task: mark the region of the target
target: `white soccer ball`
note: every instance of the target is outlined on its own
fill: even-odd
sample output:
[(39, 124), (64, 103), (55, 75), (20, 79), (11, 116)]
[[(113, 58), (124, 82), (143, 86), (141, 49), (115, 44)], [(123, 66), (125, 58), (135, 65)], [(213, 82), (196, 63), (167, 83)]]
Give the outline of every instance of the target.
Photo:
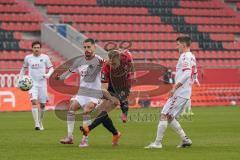
[(27, 91), (31, 89), (33, 85), (33, 83), (32, 79), (28, 76), (25, 76), (19, 81), (18, 86), (22, 91)]
[(236, 102), (237, 101), (233, 100), (229, 103), (233, 106), (236, 106)]

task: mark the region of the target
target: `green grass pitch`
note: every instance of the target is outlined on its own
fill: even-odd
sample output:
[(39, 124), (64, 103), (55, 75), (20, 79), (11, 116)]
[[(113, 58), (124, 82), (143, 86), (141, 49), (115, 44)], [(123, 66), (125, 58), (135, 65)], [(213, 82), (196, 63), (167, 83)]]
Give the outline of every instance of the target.
[(45, 131), (37, 131), (33, 130), (33, 120), (30, 112), (0, 113), (0, 160), (12, 159), (21, 160), (54, 160), (52, 159), (61, 160), (72, 159), (83, 160), (133, 160), (210, 160), (225, 160), (240, 159), (240, 107), (199, 107), (193, 108), (195, 115), (191, 120), (182, 119), (181, 123), (186, 132), (192, 140), (193, 144), (191, 148), (177, 149), (176, 146), (180, 141), (179, 137), (169, 127), (165, 135), (163, 143), (163, 149), (155, 149), (149, 150), (142, 148), (154, 140), (156, 134), (156, 130), (158, 122), (153, 116), (146, 121), (146, 118), (140, 119), (136, 115), (155, 115), (158, 119), (159, 109), (136, 109), (130, 110), (130, 115), (131, 119), (128, 123), (124, 124), (119, 120), (120, 110), (112, 111), (111, 116), (117, 127), (122, 132), (122, 137), (120, 140), (120, 145), (116, 147), (111, 147), (111, 140), (112, 136), (101, 126), (92, 131), (90, 135), (90, 147), (82, 149), (78, 147), (81, 137), (81, 135), (78, 129), (80, 122), (76, 122), (74, 135), (75, 145), (63, 145), (59, 143), (59, 139), (66, 135), (66, 122), (59, 120), (52, 111), (47, 112), (45, 118), (44, 123)]

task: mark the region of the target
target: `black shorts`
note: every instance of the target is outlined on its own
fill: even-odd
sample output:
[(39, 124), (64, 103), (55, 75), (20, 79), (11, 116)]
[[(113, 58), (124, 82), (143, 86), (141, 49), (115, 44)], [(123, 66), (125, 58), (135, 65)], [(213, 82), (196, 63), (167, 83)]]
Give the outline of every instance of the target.
[(117, 98), (121, 101), (126, 101), (130, 93), (130, 87), (122, 88), (123, 89), (117, 88), (112, 87), (111, 83), (109, 83), (108, 88), (109, 93), (113, 96)]

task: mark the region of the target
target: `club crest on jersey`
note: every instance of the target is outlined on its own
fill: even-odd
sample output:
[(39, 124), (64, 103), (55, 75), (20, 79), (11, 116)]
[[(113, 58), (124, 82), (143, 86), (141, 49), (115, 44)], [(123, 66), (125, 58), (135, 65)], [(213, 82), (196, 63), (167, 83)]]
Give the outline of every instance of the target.
[(40, 62), (43, 62), (43, 59), (40, 59)]
[(92, 67), (94, 66), (90, 64), (88, 67), (90, 69), (94, 68)]

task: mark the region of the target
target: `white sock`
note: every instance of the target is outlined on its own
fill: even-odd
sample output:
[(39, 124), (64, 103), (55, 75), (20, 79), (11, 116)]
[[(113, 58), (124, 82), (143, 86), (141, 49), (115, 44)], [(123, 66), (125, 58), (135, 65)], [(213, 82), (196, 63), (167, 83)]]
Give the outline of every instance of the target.
[(67, 123), (68, 137), (73, 137), (73, 133), (75, 121), (75, 112), (73, 111), (69, 111), (67, 114)]
[(191, 111), (191, 100), (189, 100), (189, 104), (187, 105), (189, 105), (188, 110), (189, 114)]
[(39, 112), (39, 122), (41, 123), (43, 119), (45, 111), (45, 109), (41, 109), (40, 107)]
[(187, 109), (187, 106), (184, 106), (182, 113), (186, 113)]
[(159, 121), (157, 132), (157, 136), (155, 142), (157, 143), (161, 143), (162, 140), (166, 129), (168, 124), (168, 122), (166, 121)]
[(88, 136), (84, 136), (83, 134), (82, 141), (84, 141), (88, 143)]
[[(90, 115), (83, 115), (83, 126), (88, 126), (92, 123)], [(87, 142), (88, 139), (88, 136), (84, 136), (83, 134), (83, 140), (84, 138)]]
[(189, 99), (186, 103), (184, 108), (185, 108), (184, 112), (185, 110), (185, 113), (189, 113), (191, 110), (191, 101)]
[(37, 105), (32, 105), (32, 114), (35, 124), (35, 125), (39, 125), (38, 112), (38, 110)]
[(180, 136), (182, 140), (186, 140), (187, 137), (184, 131), (178, 121), (174, 118), (170, 123), (171, 124), (169, 124), (174, 131)]

